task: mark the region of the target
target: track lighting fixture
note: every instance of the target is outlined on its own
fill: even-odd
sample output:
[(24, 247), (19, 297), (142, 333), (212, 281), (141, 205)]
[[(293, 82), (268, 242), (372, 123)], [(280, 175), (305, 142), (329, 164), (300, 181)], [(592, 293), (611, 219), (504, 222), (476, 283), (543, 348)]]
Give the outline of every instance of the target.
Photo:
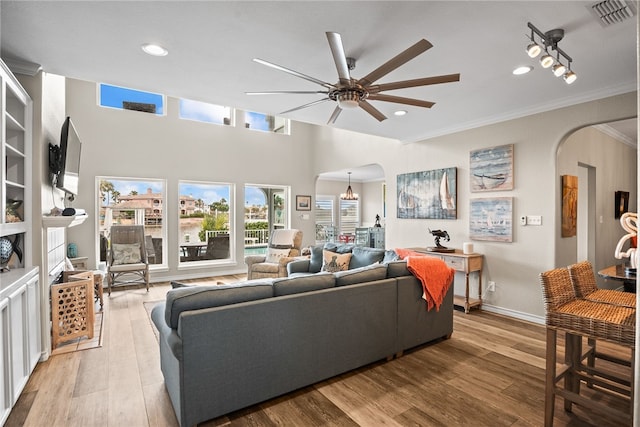
[[(568, 84), (572, 83), (577, 79), (577, 75), (571, 69), (572, 58), (559, 48), (558, 44), (564, 36), (564, 29), (553, 29), (544, 33), (530, 23), (527, 24), (531, 31), (531, 34), (529, 38), (530, 42), (526, 49), (528, 55), (532, 58), (534, 58), (544, 51), (544, 55), (540, 59), (540, 63), (543, 68), (551, 68), (553, 74), (557, 77), (563, 76), (564, 81)], [(557, 53), (555, 60), (549, 52), (549, 48)], [(540, 40), (538, 43), (535, 38), (536, 34)], [(561, 55), (566, 64), (561, 62)]]

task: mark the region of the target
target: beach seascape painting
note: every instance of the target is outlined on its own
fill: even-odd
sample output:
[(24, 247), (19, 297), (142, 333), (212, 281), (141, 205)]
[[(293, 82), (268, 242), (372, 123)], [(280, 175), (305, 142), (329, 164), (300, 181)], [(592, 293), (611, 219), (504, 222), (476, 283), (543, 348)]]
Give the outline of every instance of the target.
[(510, 190), (514, 189), (513, 176), (513, 159), (514, 145), (506, 145), (476, 150), (470, 152), (470, 184), (471, 192), (495, 191)]
[(512, 242), (512, 223), (513, 201), (513, 197), (502, 197), (498, 198), (485, 198), (471, 199), (470, 206), (470, 219), (469, 228), (470, 238), (474, 240), (479, 240), (505, 242)]
[(403, 174), (397, 176), (397, 217), (401, 219), (457, 219), (457, 168), (449, 168)]

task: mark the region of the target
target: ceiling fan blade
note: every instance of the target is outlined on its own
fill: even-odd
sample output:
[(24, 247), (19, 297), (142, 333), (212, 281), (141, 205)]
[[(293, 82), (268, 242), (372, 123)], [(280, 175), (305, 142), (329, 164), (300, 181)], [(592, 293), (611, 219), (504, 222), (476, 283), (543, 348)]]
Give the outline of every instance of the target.
[(456, 82), (460, 80), (460, 74), (452, 74), (448, 75), (443, 75), (396, 82), (382, 84), (370, 86), (367, 90), (371, 93), (378, 93), (384, 91), (407, 88), (411, 87), (424, 86), (443, 83)]
[(327, 94), (330, 92), (326, 91), (266, 91), (262, 92), (245, 92), (246, 95), (262, 95), (293, 94)]
[(361, 100), (358, 105), (362, 108), (379, 121), (384, 121), (387, 117), (369, 103), (365, 100)]
[(415, 44), (374, 70), (366, 76), (360, 79), (358, 82), (361, 86), (367, 87), (379, 79), (432, 47), (431, 43), (424, 39), (422, 39)]
[(253, 61), (284, 72), (320, 85), (325, 87), (329, 89), (333, 89), (334, 85), (328, 83), (320, 80), (287, 68), (264, 60), (258, 58), (254, 58)]
[(284, 111), (278, 114), (284, 114), (288, 113), (302, 109), (316, 105), (330, 100), (330, 98), (326, 97), (328, 98), (325, 98), (308, 103), (301, 106), (296, 107), (289, 110)]
[(340, 82), (346, 84), (350, 82), (350, 75), (345, 53), (344, 50), (342, 40), (340, 34), (332, 32), (326, 32), (326, 34), (330, 47), (337, 70)]
[(338, 117), (342, 111), (342, 109), (341, 107), (337, 105), (327, 123), (328, 124), (334, 124)]
[(397, 103), (407, 105), (423, 107), (430, 108), (436, 103), (432, 102), (409, 98), (395, 96), (382, 94), (370, 94), (367, 99), (371, 100), (389, 102)]

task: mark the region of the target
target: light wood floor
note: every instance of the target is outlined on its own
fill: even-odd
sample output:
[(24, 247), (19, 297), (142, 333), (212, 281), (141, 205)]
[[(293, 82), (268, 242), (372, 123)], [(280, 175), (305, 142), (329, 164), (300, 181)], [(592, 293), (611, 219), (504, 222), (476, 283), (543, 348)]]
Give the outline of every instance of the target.
[[(330, 426), (541, 426), (543, 421), (545, 332), (544, 327), (480, 311), (472, 311), (469, 315), (456, 311), (454, 317), (454, 332), (451, 339), (417, 348), (390, 362), (382, 361), (209, 422), (203, 425), (262, 426), (283, 425)], [(43, 363), (39, 363), (7, 422), (6, 426), (178, 426), (164, 384), (159, 365), (159, 350), (143, 302), (161, 300), (170, 288), (168, 284), (152, 286), (148, 294), (144, 289), (119, 290), (104, 298), (104, 347), (54, 356)], [(565, 413), (559, 398), (556, 404), (556, 426), (617, 426), (616, 422), (578, 408), (571, 414)], [(596, 399), (618, 405), (617, 401), (589, 389)], [(628, 357), (629, 352), (607, 344), (608, 349)], [(235, 277), (223, 276), (219, 281), (232, 281)]]

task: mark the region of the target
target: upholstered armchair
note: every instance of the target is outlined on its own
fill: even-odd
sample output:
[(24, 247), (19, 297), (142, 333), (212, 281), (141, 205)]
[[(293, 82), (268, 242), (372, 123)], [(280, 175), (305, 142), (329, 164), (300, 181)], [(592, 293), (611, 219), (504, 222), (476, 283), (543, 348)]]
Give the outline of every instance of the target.
[(300, 256), (301, 252), (302, 240), (303, 235), (302, 231), (295, 229), (281, 229), (274, 230), (270, 236), (266, 255), (251, 255), (245, 257), (245, 262), (248, 266), (247, 275), (248, 280), (263, 278), (268, 278), (287, 277), (287, 264)]

